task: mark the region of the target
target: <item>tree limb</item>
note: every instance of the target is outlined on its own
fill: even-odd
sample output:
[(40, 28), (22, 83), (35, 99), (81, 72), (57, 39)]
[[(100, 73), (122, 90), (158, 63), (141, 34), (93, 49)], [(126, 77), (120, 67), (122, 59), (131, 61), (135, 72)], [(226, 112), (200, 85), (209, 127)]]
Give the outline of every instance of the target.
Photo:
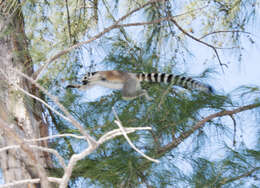
[(218, 53), (216, 47), (201, 40), (192, 35), (187, 32), (173, 19), (171, 19), (171, 20), (178, 29), (184, 34), (190, 38), (196, 41), (209, 47), (212, 48), (215, 53), (220, 65), (222, 66), (220, 67), (225, 66), (227, 67), (227, 65), (222, 63), (221, 61)]
[(121, 121), (120, 121), (118, 116), (115, 111), (113, 107), (113, 112), (117, 120), (114, 121), (118, 126), (122, 132), (127, 141), (132, 148), (144, 157), (149, 160), (153, 162), (159, 163), (161, 161), (152, 158), (146, 155), (141, 151), (137, 148), (136, 148), (127, 135), (125, 130), (121, 123)]
[(185, 132), (184, 132), (177, 138), (172, 142), (159, 149), (158, 154), (161, 154), (166, 152), (176, 147), (181, 143), (183, 142), (183, 140), (187, 138), (197, 130), (203, 127), (204, 127), (205, 123), (217, 117), (221, 117), (229, 115), (237, 114), (237, 113), (255, 108), (260, 107), (260, 103), (254, 103), (256, 104), (252, 104), (240, 107), (233, 110), (224, 110), (210, 115), (201, 120), (191, 127), (191, 129)]
[(65, 0), (66, 7), (67, 17), (67, 21), (69, 36), (70, 42), (72, 42), (71, 26), (70, 19), (69, 9), (68, 4), (68, 0)]
[(234, 31), (216, 31), (209, 33), (206, 34), (199, 38), (200, 41), (202, 39), (209, 36), (210, 35), (216, 34), (219, 33), (230, 33), (228, 32), (233, 33), (240, 33), (251, 34), (251, 33), (244, 31), (236, 30), (232, 30)]
[(225, 179), (225, 180), (221, 182), (221, 186), (222, 185), (235, 181), (245, 177), (251, 176), (253, 173), (259, 170), (260, 170), (260, 167), (257, 167), (253, 168), (253, 169), (238, 176), (230, 178), (231, 179)]

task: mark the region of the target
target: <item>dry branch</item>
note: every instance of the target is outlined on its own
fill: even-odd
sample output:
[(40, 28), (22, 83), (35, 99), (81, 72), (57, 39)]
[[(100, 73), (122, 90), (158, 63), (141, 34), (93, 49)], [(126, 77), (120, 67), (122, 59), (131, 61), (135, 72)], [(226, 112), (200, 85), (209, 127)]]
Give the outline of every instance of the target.
[[(102, 136), (98, 141), (99, 144), (102, 144), (108, 140), (112, 139), (123, 134), (121, 130), (122, 129), (115, 129), (111, 131)], [(124, 128), (124, 129), (126, 133), (127, 134), (132, 133), (138, 130), (151, 130), (151, 127), (131, 127), (129, 128)]]
[(118, 126), (123, 134), (125, 138), (131, 147), (140, 154), (147, 159), (153, 162), (159, 163), (161, 161), (152, 158), (144, 154), (144, 153), (134, 146), (134, 145), (131, 141), (129, 137), (128, 137), (126, 132), (117, 114), (114, 109), (113, 107), (113, 112), (117, 120), (114, 121)]
[(227, 67), (227, 65), (222, 63), (219, 56), (217, 49), (218, 48), (201, 40), (192, 35), (187, 32), (173, 19), (171, 19), (171, 20), (178, 29), (184, 34), (190, 38), (196, 41), (209, 47), (212, 48), (215, 53), (219, 63), (222, 66), (220, 67), (225, 66)]
[(235, 181), (245, 177), (249, 177), (250, 176), (255, 172), (260, 170), (260, 167), (257, 167), (253, 168), (253, 169), (238, 176), (230, 178), (231, 179), (226, 179), (220, 184), (222, 185)]
[(193, 125), (191, 129), (183, 133), (177, 138), (172, 142), (159, 149), (158, 153), (160, 154), (168, 151), (176, 147), (181, 143), (183, 142), (183, 140), (187, 138), (197, 130), (203, 127), (204, 127), (205, 123), (210, 121), (215, 118), (219, 117), (228, 116), (239, 113), (240, 112), (260, 107), (260, 103), (256, 103), (252, 104), (240, 107), (233, 110), (224, 110), (210, 115), (201, 120), (194, 125)]
[(252, 33), (244, 31), (238, 30), (234, 30), (232, 31), (216, 31), (209, 33), (206, 34), (199, 38), (200, 40), (214, 34), (223, 33), (239, 33), (250, 34)]

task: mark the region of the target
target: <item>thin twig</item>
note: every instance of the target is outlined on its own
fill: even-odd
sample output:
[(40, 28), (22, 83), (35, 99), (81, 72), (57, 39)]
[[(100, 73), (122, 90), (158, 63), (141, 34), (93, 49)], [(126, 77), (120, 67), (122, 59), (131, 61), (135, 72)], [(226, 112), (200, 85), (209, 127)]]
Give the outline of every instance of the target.
[[(94, 151), (98, 146), (102, 144), (106, 141), (115, 137), (123, 134), (124, 133), (120, 130), (116, 129), (109, 132), (104, 135), (98, 140), (97, 144), (89, 147), (82, 151), (81, 153), (77, 154), (73, 154), (70, 159), (66, 168), (59, 188), (66, 188), (72, 172), (73, 167), (75, 166), (76, 162), (84, 158)], [(127, 131), (131, 132), (134, 130), (147, 130), (152, 129), (149, 127), (142, 127), (138, 128), (128, 128)]]
[(251, 176), (253, 173), (260, 170), (260, 167), (257, 167), (253, 168), (253, 169), (249, 171), (244, 173), (244, 174), (231, 178), (226, 180), (221, 183), (222, 185), (235, 181), (245, 177)]
[(136, 148), (127, 135), (125, 130), (121, 123), (121, 122), (116, 112), (115, 111), (113, 107), (112, 109), (114, 114), (117, 120), (114, 121), (118, 126), (122, 132), (127, 141), (132, 148), (144, 157), (149, 160), (153, 162), (159, 163), (161, 161), (152, 158), (146, 155), (141, 151), (137, 148)]
[(196, 41), (209, 47), (212, 48), (215, 53), (221, 67), (224, 66), (228, 67), (227, 66), (227, 65), (222, 63), (221, 61), (218, 53), (216, 47), (201, 40), (195, 37), (187, 32), (173, 19), (171, 19), (171, 20), (178, 29), (187, 36)]
[(235, 147), (236, 143), (236, 121), (233, 115), (234, 114), (231, 114), (229, 115), (233, 122), (234, 128), (233, 141), (233, 147)]
[(98, 146), (98, 145), (99, 144), (90, 146), (82, 151), (81, 153), (77, 154), (73, 154), (70, 159), (67, 166), (64, 171), (64, 172), (59, 188), (67, 188), (67, 186), (71, 176), (73, 168), (76, 165), (77, 161), (78, 161), (84, 158), (93, 152)]
[(159, 22), (170, 20), (177, 17), (178, 16), (175, 16), (171, 17), (165, 17), (158, 19), (146, 22), (137, 22), (133, 23), (123, 24), (118, 25), (118, 27), (125, 27), (138, 26), (145, 25), (154, 24), (161, 23)]
[(216, 31), (209, 33), (206, 34), (199, 38), (200, 40), (204, 38), (209, 36), (210, 35), (216, 34), (219, 33), (230, 33), (228, 32), (235, 33), (239, 33), (252, 34), (249, 32), (237, 30), (232, 30), (234, 31)]
[[(98, 141), (99, 144), (101, 144), (107, 141), (108, 140), (112, 139), (118, 136), (123, 135), (122, 131), (120, 130), (122, 129), (116, 129), (114, 130), (113, 130), (107, 133), (101, 137)], [(151, 127), (132, 127), (128, 128), (125, 128), (125, 131), (127, 134), (132, 133), (138, 130), (151, 130)]]
[(71, 26), (70, 19), (69, 9), (68, 4), (68, 0), (65, 0), (66, 4), (65, 2), (66, 6), (67, 16), (67, 21), (69, 36), (70, 42), (72, 42)]
[(43, 147), (35, 145), (29, 145), (30, 147), (36, 149), (47, 152), (54, 154), (57, 158), (59, 162), (63, 169), (67, 168), (66, 167), (66, 164), (63, 157), (57, 152), (57, 150), (50, 148)]

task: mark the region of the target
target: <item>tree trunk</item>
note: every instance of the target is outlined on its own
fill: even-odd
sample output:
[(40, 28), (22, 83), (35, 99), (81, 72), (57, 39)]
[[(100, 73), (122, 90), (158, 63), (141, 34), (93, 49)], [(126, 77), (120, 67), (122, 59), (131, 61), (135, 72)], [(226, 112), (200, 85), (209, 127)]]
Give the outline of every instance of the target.
[[(48, 135), (48, 129), (46, 124), (44, 123), (42, 115), (42, 106), (34, 100), (24, 95), (25, 94), (18, 90), (15, 84), (27, 91), (36, 95), (37, 90), (26, 80), (9, 68), (14, 68), (28, 75), (32, 75), (33, 71), (33, 65), (28, 50), (27, 40), (24, 31), (24, 22), (22, 12), (17, 4), (15, 8), (9, 9), (10, 7), (6, 8), (8, 3), (12, 1), (4, 1), (0, 3), (0, 68), (3, 72), (0, 71), (0, 118), (6, 122), (22, 139), (30, 139), (37, 138)], [(21, 149), (11, 149), (0, 152), (0, 167), (2, 171), (4, 179), (4, 183), (8, 183), (20, 180), (36, 178), (39, 178), (39, 175), (33, 164), (28, 160), (28, 155)], [(41, 164), (44, 168), (49, 167), (50, 156), (45, 153), (38, 150), (33, 150), (33, 154), (35, 155), (37, 162)], [(0, 148), (17, 144), (4, 130), (0, 129)], [(31, 184), (29, 185), (23, 184), (16, 187), (36, 187), (36, 184)], [(36, 142), (31, 144), (43, 145), (43, 143)]]

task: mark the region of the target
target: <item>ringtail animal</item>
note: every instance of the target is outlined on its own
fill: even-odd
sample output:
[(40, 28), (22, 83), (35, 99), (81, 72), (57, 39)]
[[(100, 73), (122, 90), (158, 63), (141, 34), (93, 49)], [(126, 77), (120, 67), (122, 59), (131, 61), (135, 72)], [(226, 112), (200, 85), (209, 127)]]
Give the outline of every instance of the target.
[(83, 77), (81, 85), (68, 85), (67, 88), (72, 88), (87, 89), (97, 85), (113, 89), (122, 89), (122, 95), (123, 99), (127, 100), (136, 98), (141, 96), (145, 96), (148, 101), (152, 99), (148, 94), (146, 90), (142, 89), (140, 83), (144, 81), (148, 82), (163, 83), (176, 85), (188, 89), (193, 89), (201, 91), (208, 93), (213, 93), (213, 90), (211, 86), (207, 85), (188, 77), (177, 75), (161, 73), (134, 73), (124, 72), (116, 70), (112, 70), (108, 71), (89, 72)]

